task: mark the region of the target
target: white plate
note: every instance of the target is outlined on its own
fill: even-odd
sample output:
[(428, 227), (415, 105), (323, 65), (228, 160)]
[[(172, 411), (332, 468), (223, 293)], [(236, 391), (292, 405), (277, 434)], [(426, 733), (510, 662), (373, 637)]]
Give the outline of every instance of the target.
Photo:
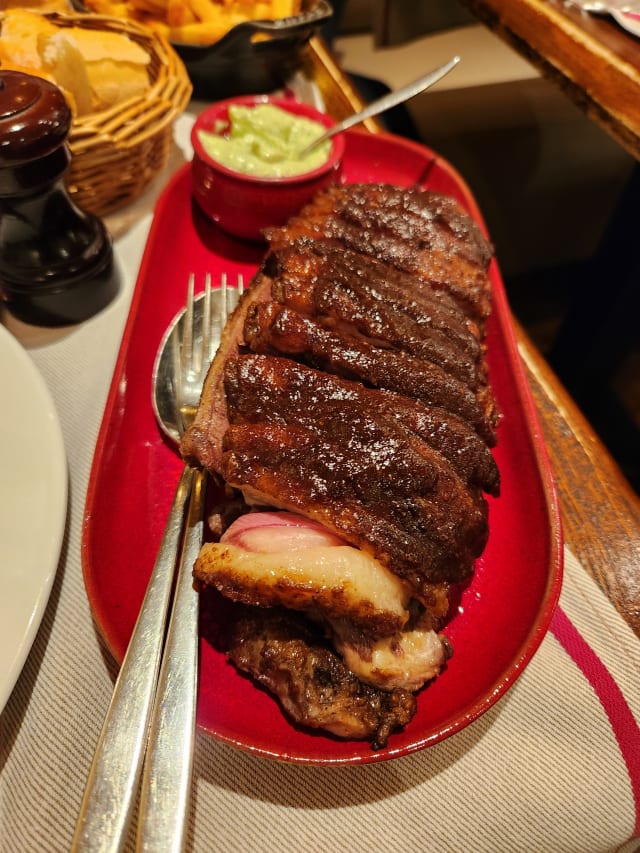
[(570, 0), (572, 4), (578, 6), (584, 11), (599, 14), (609, 15), (622, 27), (636, 37), (640, 37), (640, 0), (602, 0)]
[(640, 9), (637, 11), (624, 11), (612, 8), (610, 11), (611, 16), (616, 20), (619, 25), (632, 34), (637, 37), (640, 37)]
[(0, 325), (0, 711), (4, 708), (27, 657), (43, 616), (57, 568), (67, 512), (67, 472), (63, 438), (54, 405), (45, 383), (28, 354), (5, 328)]

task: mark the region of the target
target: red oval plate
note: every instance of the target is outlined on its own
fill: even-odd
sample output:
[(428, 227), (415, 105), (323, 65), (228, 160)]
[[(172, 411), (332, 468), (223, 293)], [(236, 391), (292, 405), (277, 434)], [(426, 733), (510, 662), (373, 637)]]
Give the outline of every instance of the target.
[[(231, 666), (215, 644), (216, 627), (225, 610), (212, 594), (204, 597), (201, 606), (200, 677), (197, 715), (199, 726), (221, 741), (263, 756), (305, 763), (363, 763), (393, 758), (429, 746), (460, 730), (491, 707), (515, 681), (536, 651), (549, 625), (560, 591), (562, 568), (562, 538), (555, 491), (537, 417), (517, 351), (512, 323), (498, 267), (494, 260), (490, 270), (495, 306), (488, 328), (488, 359), (493, 388), (504, 416), (495, 453), (502, 477), (502, 497), (490, 501), (490, 539), (471, 584), (462, 595), (459, 608), (446, 630), (455, 652), (444, 673), (419, 694), (418, 713), (404, 731), (392, 735), (386, 748), (375, 753), (366, 742), (345, 741), (291, 725), (274, 699)], [(174, 174), (159, 200), (145, 250), (95, 452), (83, 528), (82, 553), (85, 584), (97, 627), (116, 660), (122, 659), (140, 607), (181, 468), (176, 450), (164, 441), (153, 417), (150, 384), (154, 359), (165, 328), (184, 302), (188, 273), (236, 276), (240, 272), (248, 281), (262, 258), (263, 248), (225, 237), (192, 206), (189, 164)], [(427, 148), (390, 135), (355, 131), (348, 132), (343, 178), (350, 182), (385, 182), (426, 187), (455, 196), (484, 228), (479, 210), (467, 186), (452, 167)]]

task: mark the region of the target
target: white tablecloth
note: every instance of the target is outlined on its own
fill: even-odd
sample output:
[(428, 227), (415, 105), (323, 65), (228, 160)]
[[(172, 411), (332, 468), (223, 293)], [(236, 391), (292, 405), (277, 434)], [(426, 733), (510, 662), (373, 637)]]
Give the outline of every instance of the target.
[[(319, 767), (282, 764), (244, 754), (200, 734), (197, 739), (189, 848), (198, 851), (410, 851), (595, 853), (637, 849), (632, 839), (640, 837), (640, 643), (568, 551), (564, 589), (552, 628), (529, 667), (503, 699), (480, 719), (454, 736), (422, 752), (389, 762), (357, 767)], [(83, 510), (94, 446), (151, 216), (152, 193), (125, 216), (128, 225), (116, 240), (116, 254), (123, 273), (123, 290), (111, 306), (81, 326), (55, 333), (7, 323), (24, 342), (52, 393), (63, 429), (69, 469), (68, 523), (57, 575), (42, 624), (22, 673), (0, 718), (0, 849), (12, 853), (68, 850), (92, 755), (112, 691), (115, 667), (95, 630), (81, 575), (80, 541)], [(177, 136), (188, 155), (188, 117), (178, 123)], [(112, 226), (121, 231), (122, 216)]]

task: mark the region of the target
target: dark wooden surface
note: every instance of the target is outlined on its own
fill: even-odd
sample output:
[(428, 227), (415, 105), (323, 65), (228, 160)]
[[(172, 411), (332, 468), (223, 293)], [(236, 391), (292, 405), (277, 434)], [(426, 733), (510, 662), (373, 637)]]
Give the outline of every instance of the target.
[[(565, 540), (585, 569), (594, 579), (635, 632), (640, 637), (640, 500), (629, 485), (607, 450), (571, 399), (540, 353), (521, 328), (516, 324), (518, 345), (528, 373), (533, 397), (538, 410), (557, 486)], [(323, 43), (315, 38), (308, 47), (308, 69), (318, 82), (329, 112), (339, 119), (361, 107), (358, 96)], [(495, 6), (541, 6), (545, 4), (529, 2), (520, 4), (515, 0), (483, 4)], [(374, 132), (379, 128), (373, 121), (368, 128)]]
[(640, 160), (640, 41), (615, 23), (610, 17), (591, 14), (561, 0), (462, 0), (463, 4), (482, 22), (534, 65), (543, 75), (554, 82), (592, 119), (602, 127), (633, 156)]
[(532, 393), (538, 410), (557, 486), (565, 540), (584, 567), (600, 586), (636, 633), (640, 637), (640, 499), (631, 488), (607, 450), (539, 352), (522, 330), (517, 331), (520, 351), (528, 371)]

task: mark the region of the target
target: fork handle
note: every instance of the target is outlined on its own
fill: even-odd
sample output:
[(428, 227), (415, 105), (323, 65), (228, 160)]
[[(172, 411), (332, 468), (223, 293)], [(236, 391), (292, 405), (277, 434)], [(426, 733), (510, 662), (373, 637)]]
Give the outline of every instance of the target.
[(142, 769), (163, 646), (166, 617), (170, 601), (177, 554), (181, 543), (186, 504), (192, 491), (195, 471), (186, 465), (177, 487), (155, 564), (132, 636), (116, 682), (111, 702), (105, 719), (88, 779), (72, 845), (72, 853), (114, 853), (123, 847), (135, 800)]
[(193, 584), (192, 569), (203, 540), (206, 475), (198, 471), (193, 486), (184, 541), (158, 685), (144, 768), (138, 822), (137, 849), (149, 853), (180, 853), (184, 844), (191, 788), (193, 748), (196, 714), (198, 664), (198, 629), (199, 595)]

